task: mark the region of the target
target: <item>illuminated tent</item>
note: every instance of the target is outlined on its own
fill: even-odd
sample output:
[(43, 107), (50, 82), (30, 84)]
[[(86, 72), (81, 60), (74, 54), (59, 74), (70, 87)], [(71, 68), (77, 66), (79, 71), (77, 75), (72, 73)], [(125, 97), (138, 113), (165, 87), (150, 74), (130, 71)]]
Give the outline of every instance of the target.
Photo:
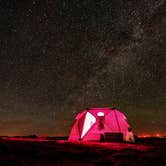
[(134, 135), (128, 122), (127, 121), (126, 116), (121, 112), (114, 108), (90, 108), (92, 109), (87, 109), (80, 113), (76, 116), (76, 119), (69, 136), (68, 141), (91, 141), (110, 142), (119, 142), (123, 141), (134, 142)]

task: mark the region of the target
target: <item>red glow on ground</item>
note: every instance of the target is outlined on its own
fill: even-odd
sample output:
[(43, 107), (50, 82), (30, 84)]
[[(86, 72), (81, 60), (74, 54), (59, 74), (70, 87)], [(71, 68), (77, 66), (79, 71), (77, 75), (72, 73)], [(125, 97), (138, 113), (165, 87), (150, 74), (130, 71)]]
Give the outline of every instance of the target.
[(24, 141), (37, 142), (46, 142), (55, 141), (53, 140), (48, 140), (42, 137), (34, 138), (36, 139), (32, 138), (21, 138), (7, 137), (2, 137), (1, 139), (13, 141)]
[(70, 142), (63, 140), (49, 140), (42, 138), (44, 137), (34, 138), (21, 138), (7, 137), (3, 137), (0, 139), (3, 139), (9, 141), (13, 141), (30, 142), (54, 142), (60, 144), (68, 144), (81, 146), (90, 149), (88, 148), (93, 148), (106, 149), (119, 151), (125, 149), (130, 149), (142, 151), (146, 151), (151, 149), (154, 147), (150, 146), (149, 146), (131, 143), (119, 143), (113, 142), (109, 143), (103, 142), (104, 143), (98, 142), (85, 142), (87, 141)]
[[(125, 149), (130, 149), (142, 151), (146, 151), (151, 149), (154, 147), (150, 146), (142, 145), (138, 144), (124, 143), (118, 143), (114, 142), (108, 143), (104, 142), (106, 143), (102, 142), (103, 143), (99, 142), (93, 142), (80, 141), (76, 142), (70, 142), (70, 144), (83, 146), (89, 148), (94, 148), (94, 147), (98, 148), (102, 148), (106, 149), (119, 151)], [(68, 142), (63, 140), (59, 140), (55, 142), (58, 142), (56, 143), (63, 144), (64, 144)]]

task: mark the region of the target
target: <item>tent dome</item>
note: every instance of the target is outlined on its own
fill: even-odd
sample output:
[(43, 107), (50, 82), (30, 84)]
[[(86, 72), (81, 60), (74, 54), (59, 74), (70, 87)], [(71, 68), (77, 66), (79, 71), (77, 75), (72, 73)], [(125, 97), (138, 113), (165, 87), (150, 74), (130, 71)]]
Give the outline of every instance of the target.
[(124, 113), (121, 112), (115, 108), (88, 108), (83, 111), (83, 112), (78, 114), (75, 119), (77, 119), (76, 120), (73, 126), (69, 135), (68, 141), (99, 141), (104, 142), (102, 141), (109, 142), (118, 142), (123, 141), (134, 142), (134, 135)]

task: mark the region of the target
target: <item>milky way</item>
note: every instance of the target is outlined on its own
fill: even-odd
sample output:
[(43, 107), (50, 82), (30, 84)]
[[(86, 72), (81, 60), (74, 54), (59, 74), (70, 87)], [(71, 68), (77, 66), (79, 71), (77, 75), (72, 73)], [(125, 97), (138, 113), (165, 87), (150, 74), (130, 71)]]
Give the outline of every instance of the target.
[(0, 135), (22, 135), (37, 134), (41, 135), (45, 134), (50, 135), (67, 135), (73, 123), (75, 115), (83, 109), (87, 107), (116, 107), (126, 114), (136, 134), (148, 133), (152, 134), (161, 133), (166, 133), (166, 105), (165, 70), (166, 58), (165, 54), (166, 36), (166, 4), (165, 0), (138, 0), (129, 1), (115, 0), (105, 1), (73, 0), (69, 1), (65, 0), (29, 0), (15, 1), (5, 0), (7, 1), (0, 1), (0, 107)]

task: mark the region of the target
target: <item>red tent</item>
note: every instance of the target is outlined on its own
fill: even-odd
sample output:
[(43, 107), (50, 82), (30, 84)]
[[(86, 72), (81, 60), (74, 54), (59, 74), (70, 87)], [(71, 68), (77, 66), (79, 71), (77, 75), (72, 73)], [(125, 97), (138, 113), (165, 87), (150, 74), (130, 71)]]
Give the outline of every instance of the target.
[(125, 115), (121, 112), (114, 108), (92, 108), (84, 110), (81, 114), (80, 112), (76, 117), (76, 120), (73, 126), (69, 136), (68, 141), (89, 141), (114, 142), (125, 141), (134, 142), (134, 135), (129, 124), (128, 123)]

